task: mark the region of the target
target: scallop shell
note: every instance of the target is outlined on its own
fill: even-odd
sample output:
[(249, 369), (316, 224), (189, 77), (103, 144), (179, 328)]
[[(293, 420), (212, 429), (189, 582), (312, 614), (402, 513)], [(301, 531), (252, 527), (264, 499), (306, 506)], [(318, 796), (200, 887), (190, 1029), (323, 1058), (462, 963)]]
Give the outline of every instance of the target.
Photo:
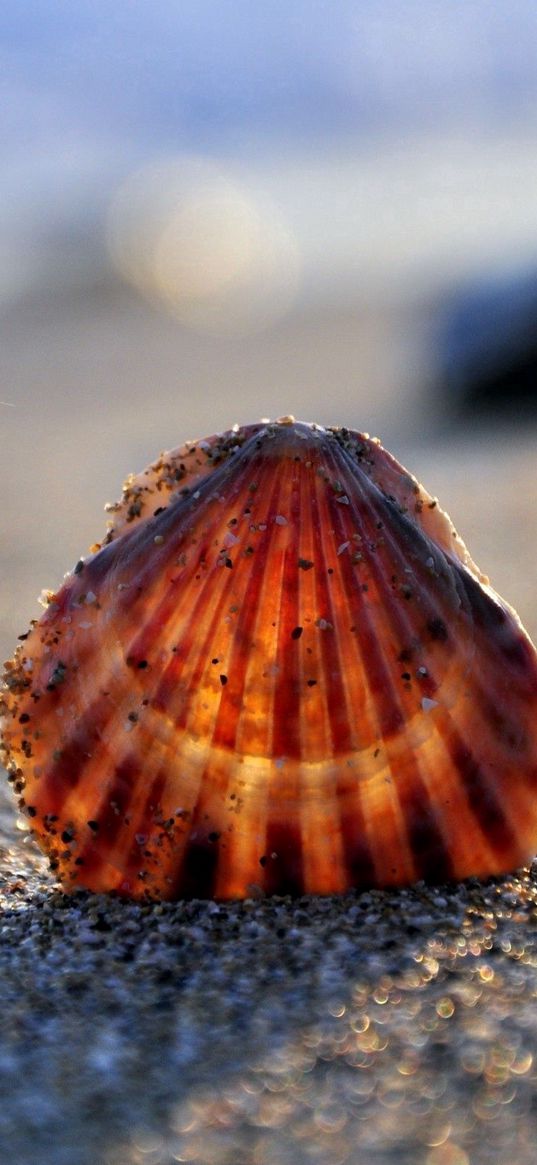
[(205, 897), (234, 898), (259, 893), (334, 893), (357, 887), (405, 884), (421, 878), (436, 881), (505, 871), (525, 862), (537, 848), (537, 655), (515, 614), (487, 584), (436, 502), (377, 441), (347, 429), (327, 429), (281, 418), (186, 444), (128, 481), (103, 545), (79, 562), (6, 666), (3, 711), (3, 756), (35, 834), (65, 885), (151, 898)]

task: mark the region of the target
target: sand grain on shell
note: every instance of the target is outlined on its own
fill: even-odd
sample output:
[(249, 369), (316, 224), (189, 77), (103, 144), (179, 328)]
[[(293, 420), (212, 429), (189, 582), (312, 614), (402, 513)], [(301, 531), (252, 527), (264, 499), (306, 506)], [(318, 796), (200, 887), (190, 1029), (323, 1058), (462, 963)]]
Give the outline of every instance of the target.
[(177, 1161), (214, 1165), (305, 1165), (311, 1162), (400, 1165), (534, 1165), (536, 1140), (537, 1026), (537, 870), (482, 884), (346, 895), (339, 899), (274, 899), (228, 904), (197, 902), (143, 906), (81, 894), (70, 899), (57, 890), (26, 833), (16, 828), (8, 800), (0, 814), (2, 840), (0, 982), (2, 1002), (0, 1052), (0, 1142), (3, 1157), (16, 1165), (169, 1165)]

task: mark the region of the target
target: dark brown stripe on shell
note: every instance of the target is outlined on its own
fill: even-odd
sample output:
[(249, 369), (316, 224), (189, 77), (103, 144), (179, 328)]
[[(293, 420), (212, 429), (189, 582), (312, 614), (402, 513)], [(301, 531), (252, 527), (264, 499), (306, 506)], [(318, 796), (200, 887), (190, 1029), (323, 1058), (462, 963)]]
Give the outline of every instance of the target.
[(174, 897), (209, 899), (214, 897), (216, 884), (219, 856), (218, 841), (210, 841), (208, 836), (195, 838), (190, 836), (185, 848), (182, 863), (175, 880), (172, 892)]
[[(360, 577), (348, 554), (342, 554), (339, 561), (339, 567), (344, 584), (353, 599), (357, 640), (362, 658), (367, 661), (367, 683), (376, 702), (379, 732), (385, 741), (398, 733), (404, 723), (404, 714), (400, 704), (389, 667), (379, 642), (374, 624), (367, 607)], [(330, 508), (330, 515), (339, 539), (344, 542), (352, 535), (346, 524), (348, 520), (343, 514), (343, 507), (334, 499)], [(364, 526), (361, 509), (354, 499), (350, 499), (349, 506), (344, 508), (352, 515), (353, 528), (366, 540), (370, 532)], [(380, 586), (384, 584), (383, 576), (379, 575)], [(389, 590), (389, 601), (393, 603), (393, 596)]]
[(365, 828), (364, 818), (362, 812), (354, 810), (352, 814), (341, 813), (340, 826), (343, 845), (345, 866), (349, 885), (356, 888), (366, 888), (376, 885), (375, 866)]
[(459, 775), (471, 809), (484, 835), (499, 853), (511, 850), (516, 851), (517, 847), (516, 839), (511, 826), (506, 817), (495, 790), (469, 747), (465, 744), (455, 729), (451, 728), (449, 732), (443, 734), (455, 767)]
[[(175, 650), (161, 677), (154, 703), (157, 708), (164, 711), (166, 715), (174, 718), (175, 730), (185, 729), (193, 705), (198, 698), (199, 685), (208, 661), (214, 653), (213, 641), (224, 610), (229, 603), (234, 581), (229, 571), (225, 575), (221, 572), (222, 582), (219, 595), (213, 599), (213, 611), (207, 633), (201, 641), (197, 638), (199, 628), (198, 615), (207, 610), (207, 593), (205, 585), (200, 591), (191, 610), (188, 614), (188, 622), (175, 646)], [(188, 678), (188, 691), (182, 685), (182, 678), (191, 656), (197, 656), (197, 661)], [(206, 582), (211, 580), (213, 576), (211, 572)], [(222, 570), (218, 566), (213, 570)]]
[[(263, 532), (263, 539), (256, 543), (253, 555), (243, 563), (243, 569), (248, 568), (249, 576), (241, 604), (240, 621), (235, 632), (227, 664), (227, 681), (222, 690), (220, 704), (212, 739), (213, 745), (231, 750), (235, 747), (238, 726), (244, 707), (244, 688), (248, 670), (248, 659), (251, 652), (266, 567), (276, 529), (271, 517), (279, 495), (280, 485), (278, 480), (273, 486), (267, 516), (267, 530)], [(270, 748), (270, 732), (268, 738)]]
[[(318, 607), (315, 615), (326, 622), (327, 626), (318, 628), (319, 643), (318, 650), (322, 658), (323, 693), (327, 708), (331, 737), (332, 751), (334, 756), (347, 754), (360, 746), (360, 732), (357, 723), (356, 710), (349, 706), (339, 640), (341, 634), (351, 634), (350, 626), (341, 629), (342, 613), (334, 607), (329, 579), (338, 577), (326, 572), (337, 559), (336, 550), (332, 543), (329, 547), (324, 536), (325, 528), (329, 528), (331, 515), (328, 506), (317, 504), (317, 498), (315, 493), (315, 514), (317, 528), (314, 532), (318, 545), (319, 566), (316, 571), (316, 587)], [(349, 596), (351, 604), (355, 582), (352, 578)], [(344, 582), (348, 588), (348, 579)]]
[[(155, 775), (141, 811), (138, 815), (135, 823), (131, 823), (129, 830), (130, 837), (134, 839), (131, 844), (128, 856), (124, 863), (124, 881), (129, 881), (147, 869), (149, 876), (145, 884), (150, 894), (156, 881), (157, 885), (156, 893), (165, 891), (165, 886), (161, 885), (164, 871), (158, 867), (168, 864), (168, 850), (167, 837), (160, 819), (161, 799), (169, 780), (169, 771), (160, 769)], [(162, 836), (163, 845), (155, 844), (155, 835)]]
[(404, 815), (407, 837), (415, 867), (416, 878), (438, 883), (449, 880), (453, 877), (453, 860), (438, 823), (438, 817), (428, 791), (417, 769), (399, 779), (396, 771), (394, 776), (397, 786), (399, 801)]
[(125, 824), (125, 817), (128, 815), (132, 797), (132, 790), (140, 775), (142, 761), (140, 757), (133, 752), (124, 758), (113, 770), (113, 777), (102, 798), (100, 805), (92, 808), (92, 815), (99, 824), (98, 838), (100, 847), (103, 841), (107, 847), (113, 846), (120, 830), (128, 828)]
[[(83, 869), (79, 880), (84, 883), (84, 876), (95, 872), (102, 863), (104, 842), (106, 860), (114, 855), (108, 851), (117, 841), (121, 828), (125, 831), (125, 850), (129, 849), (128, 858), (123, 852), (118, 855), (118, 868), (122, 871), (122, 882), (130, 882), (144, 865), (144, 849), (148, 848), (131, 839), (155, 832), (155, 816), (167, 779), (166, 773), (160, 771), (153, 780), (142, 810), (139, 814), (135, 823), (124, 820), (130, 816), (129, 807), (132, 800), (132, 790), (141, 773), (135, 757), (131, 756), (116, 768), (114, 784), (103, 801), (103, 812), (97, 812), (95, 818), (99, 827), (97, 833), (90, 837), (80, 854), (83, 862)], [(114, 812), (113, 804), (124, 808), (118, 813)]]
[(302, 647), (301, 640), (293, 637), (292, 632), (300, 622), (300, 559), (301, 499), (299, 489), (304, 471), (300, 468), (296, 485), (286, 496), (285, 508), (289, 523), (295, 536), (285, 551), (282, 577), (276, 664), (279, 668), (278, 677), (274, 692), (272, 715), (272, 756), (277, 757), (301, 758), (302, 751), (300, 704), (301, 698), (300, 676), (301, 672), (300, 662)]
[(76, 840), (83, 843), (81, 848), (76, 850), (77, 864), (75, 875), (74, 869), (70, 876), (82, 885), (90, 881), (91, 876), (110, 860), (113, 855), (113, 847), (120, 830), (129, 828), (124, 822), (131, 799), (133, 785), (139, 776), (140, 770), (140, 760), (133, 754), (125, 758), (115, 769), (113, 779), (98, 807), (92, 807), (92, 819), (98, 823), (98, 832), (81, 837), (79, 832)]
[(498, 702), (494, 702), (490, 695), (474, 676), (473, 684), (476, 706), (481, 713), (483, 720), (495, 739), (506, 752), (518, 754), (520, 759), (527, 750), (530, 742), (526, 731), (523, 725), (508, 715), (502, 703), (502, 695), (504, 702), (509, 694), (496, 692)]
[(487, 643), (494, 645), (504, 659), (510, 687), (522, 685), (526, 692), (528, 688), (537, 696), (537, 674), (534, 650), (516, 623), (500, 602), (486, 592), (475, 578), (463, 566), (455, 568), (475, 625), (483, 632)]
[[(359, 468), (347, 452), (342, 450), (354, 483), (353, 493), (361, 495), (359, 518), (361, 524), (365, 518), (368, 526), (362, 531), (366, 541), (379, 537), (384, 545), (384, 552), (379, 557), (389, 559), (379, 568), (376, 553), (368, 556), (368, 565), (377, 579), (384, 573), (386, 607), (393, 619), (398, 609), (403, 613), (399, 633), (403, 634), (404, 621), (408, 618), (404, 610), (407, 604), (402, 596), (400, 602), (396, 604), (391, 585), (391, 574), (402, 584), (408, 583), (409, 591), (418, 591), (419, 613), (421, 617), (421, 629), (424, 646), (430, 641), (437, 643), (447, 642), (450, 636), (449, 623), (460, 615), (461, 590), (459, 583), (459, 573), (469, 574), (444, 549), (432, 540), (410, 513), (403, 512), (398, 502), (386, 495), (372, 479)], [(432, 558), (435, 566), (430, 570), (426, 563)], [(413, 574), (407, 575), (404, 568), (410, 566)], [(416, 617), (413, 612), (412, 620), (415, 635)], [(469, 606), (463, 600), (463, 607), (468, 612)]]
[(61, 742), (61, 747), (55, 751), (55, 758), (46, 772), (40, 779), (33, 798), (39, 802), (44, 794), (47, 802), (47, 813), (60, 815), (66, 798), (79, 783), (85, 768), (96, 747), (101, 748), (100, 731), (114, 710), (107, 695), (101, 695), (95, 699), (81, 718), (77, 720), (73, 733), (66, 743)]
[[(169, 568), (168, 584), (160, 601), (150, 619), (144, 618), (141, 629), (137, 631), (135, 637), (125, 648), (125, 654), (128, 659), (151, 661), (155, 650), (155, 645), (167, 646), (170, 651), (174, 645), (171, 641), (163, 645), (163, 636), (177, 612), (183, 597), (183, 592), (188, 585), (192, 585), (192, 579), (208, 551), (207, 543), (196, 547), (195, 560), (189, 568)], [(167, 674), (166, 668), (161, 676), (152, 701), (154, 706), (167, 711), (170, 694), (175, 686), (174, 679)], [(200, 586), (196, 603), (202, 601), (205, 606), (207, 600), (203, 596), (204, 587)], [(143, 594), (141, 601), (143, 612), (147, 604), (147, 594)], [(172, 628), (168, 633), (171, 639)], [(188, 610), (189, 621), (191, 616)]]
[(264, 872), (263, 888), (268, 896), (272, 894), (298, 896), (304, 894), (304, 874), (300, 828), (291, 821), (285, 822), (269, 822), (266, 835), (265, 852), (260, 859)]
[[(382, 552), (371, 553), (367, 560), (367, 568), (383, 601), (383, 609), (388, 623), (393, 629), (394, 663), (386, 661), (391, 673), (396, 665), (396, 689), (398, 693), (402, 670), (408, 670), (418, 696), (434, 697), (441, 679), (431, 674), (429, 659), (425, 676), (419, 673), (417, 667), (427, 655), (426, 647), (430, 640), (434, 640), (437, 653), (439, 644), (446, 643), (446, 666), (449, 666), (452, 651), (443, 615), (460, 616), (460, 602), (454, 565), (434, 543), (405, 515), (400, 513), (396, 504), (387, 499), (367, 477), (364, 485), (363, 504), (355, 517), (357, 524), (362, 527), (361, 536), (366, 545), (372, 538), (380, 536), (383, 542)], [(414, 573), (410, 589), (417, 592), (414, 602), (410, 603), (401, 595), (398, 602), (392, 587), (392, 575), (399, 580), (406, 579), (405, 568), (410, 562)], [(404, 534), (411, 557), (405, 557), (405, 543), (395, 537), (390, 525), (394, 517), (396, 530)], [(425, 564), (433, 553), (436, 567), (433, 574)], [(345, 554), (342, 568), (349, 569), (348, 558)], [(363, 515), (367, 518), (367, 526), (362, 523)], [(416, 546), (421, 548), (416, 556)], [(416, 635), (421, 626), (421, 636)], [(436, 658), (435, 671), (439, 666)], [(381, 523), (380, 533), (376, 527)], [(361, 577), (357, 571), (356, 581)]]

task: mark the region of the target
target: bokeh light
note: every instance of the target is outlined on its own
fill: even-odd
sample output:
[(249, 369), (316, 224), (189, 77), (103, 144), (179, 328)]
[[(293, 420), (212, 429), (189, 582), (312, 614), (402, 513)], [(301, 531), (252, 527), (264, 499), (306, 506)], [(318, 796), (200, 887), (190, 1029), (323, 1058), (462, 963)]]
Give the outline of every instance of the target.
[(278, 211), (264, 195), (252, 192), (229, 171), (206, 158), (185, 156), (153, 163), (127, 178), (113, 198), (108, 221), (109, 250), (120, 273), (146, 297), (173, 313), (184, 325), (213, 334), (239, 334), (262, 328), (286, 313), (296, 297), (300, 266), (297, 243)]

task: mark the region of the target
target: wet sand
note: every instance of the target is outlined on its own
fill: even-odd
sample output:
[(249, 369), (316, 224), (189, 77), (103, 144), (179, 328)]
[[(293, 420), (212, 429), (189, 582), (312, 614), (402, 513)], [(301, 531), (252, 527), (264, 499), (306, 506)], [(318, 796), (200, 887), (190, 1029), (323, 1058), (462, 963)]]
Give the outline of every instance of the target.
[[(350, 895), (340, 898), (137, 906), (85, 894), (69, 899), (57, 890), (4, 789), (0, 809), (0, 992), (0, 1142), (2, 1158), (21, 1165), (166, 1165), (182, 1160), (202, 1165), (475, 1165), (534, 1165), (537, 1136), (537, 875), (529, 871), (489, 883)], [(271, 409), (239, 392), (216, 402), (217, 424), (209, 423), (199, 402), (186, 419), (184, 402), (171, 406), (171, 388), (148, 390), (144, 412), (138, 371), (132, 392), (122, 364), (115, 395), (92, 406), (88, 389), (92, 351), (101, 384), (112, 383), (117, 336), (102, 305), (89, 315), (84, 391), (68, 390), (77, 361), (62, 369), (61, 348), (73, 334), (63, 318), (49, 317), (39, 333), (49, 363), (40, 377), (37, 345), (26, 359), (12, 337), (12, 359), (19, 369), (19, 394), (4, 430), (2, 538), (4, 545), (2, 643), (5, 653), (38, 610), (34, 599), (41, 587), (57, 586), (62, 574), (103, 530), (102, 503), (116, 496), (126, 471), (140, 468), (164, 445), (267, 412), (300, 411), (298, 396)], [(399, 432), (393, 410), (417, 408), (410, 392), (377, 411), (383, 437), (392, 428), (395, 450), (449, 509), (473, 556), (537, 636), (537, 495), (534, 434), (528, 430), (422, 435), (416, 413)], [(329, 417), (318, 386), (305, 416), (344, 422), (345, 392)], [(368, 429), (367, 399), (348, 397), (347, 422)], [(173, 415), (173, 439), (165, 439), (160, 414), (167, 404)], [(133, 328), (133, 315), (113, 316), (117, 330)], [(51, 383), (54, 356), (62, 388)], [(235, 352), (237, 377), (246, 370)]]

